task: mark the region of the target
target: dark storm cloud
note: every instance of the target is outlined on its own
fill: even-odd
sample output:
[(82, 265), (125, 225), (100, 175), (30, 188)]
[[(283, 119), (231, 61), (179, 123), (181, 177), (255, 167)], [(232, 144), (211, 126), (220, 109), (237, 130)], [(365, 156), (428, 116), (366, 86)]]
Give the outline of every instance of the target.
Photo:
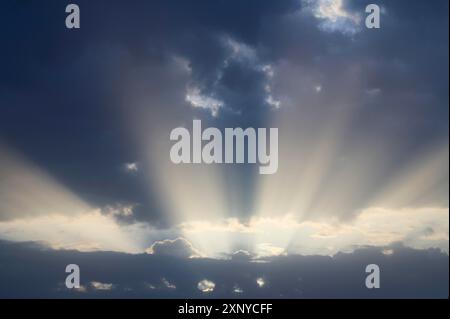
[[(127, 174), (121, 169), (123, 163), (137, 161), (143, 157), (142, 151), (123, 122), (123, 113), (132, 113), (135, 104), (122, 100), (129, 83), (142, 83), (142, 91), (149, 94), (148, 107), (155, 116), (149, 123), (155, 126), (160, 118), (173, 116), (174, 122), (194, 115), (215, 126), (262, 126), (273, 113), (264, 90), (268, 75), (261, 70), (262, 65), (286, 62), (314, 71), (324, 88), (323, 95), (317, 103), (309, 103), (299, 90), (274, 89), (284, 100), (299, 101), (320, 119), (331, 117), (349, 104), (344, 84), (350, 68), (357, 67), (361, 91), (351, 102), (358, 107), (346, 136), (348, 146), (364, 135), (377, 140), (394, 140), (396, 147), (392, 167), (379, 177), (387, 176), (426, 144), (448, 140), (448, 1), (437, 1), (431, 6), (422, 1), (380, 1), (387, 11), (382, 20), (382, 29), (376, 31), (363, 29), (351, 36), (338, 32), (325, 32), (318, 27), (319, 21), (311, 15), (299, 13), (302, 1), (172, 1), (77, 1), (81, 9), (81, 29), (70, 31), (64, 28), (65, 2), (2, 1), (1, 6), (0, 101), (0, 137), (46, 170), (87, 202), (100, 206), (121, 203), (135, 203), (135, 218), (159, 223), (168, 216), (155, 191), (143, 174)], [(234, 189), (241, 205), (229, 214), (246, 215), (252, 213), (255, 178), (253, 169), (245, 166), (229, 172), (225, 169), (225, 184)], [(193, 109), (184, 99), (186, 85), (198, 87), (201, 94), (224, 102), (219, 118), (212, 118), (209, 110)], [(192, 72), (188, 79), (178, 79), (167, 74), (172, 56), (179, 56), (187, 60)], [(226, 41), (227, 37), (255, 51), (253, 57), (229, 59), (232, 51)], [(374, 180), (373, 185), (359, 195), (359, 203), (350, 203), (343, 215), (353, 209), (379, 186)], [(362, 12), (368, 1), (347, 1), (344, 6), (352, 12)], [(141, 171), (149, 171), (144, 162)]]
[[(112, 110), (120, 101), (120, 93), (117, 89), (126, 79), (129, 69), (162, 64), (174, 53), (187, 57), (194, 71), (193, 80), (207, 94), (211, 93), (211, 85), (227, 53), (217, 35), (229, 34), (241, 41), (256, 43), (262, 16), (280, 14), (296, 5), (291, 2), (250, 1), (231, 4), (225, 2), (197, 1), (189, 4), (183, 1), (137, 1), (130, 3), (119, 1), (78, 1), (82, 14), (82, 29), (71, 32), (64, 27), (65, 2), (49, 1), (45, 3), (8, 1), (1, 4), (1, 26), (3, 31), (0, 37), (3, 47), (1, 58), (0, 93), (1, 112), (0, 123), (0, 136), (30, 159), (46, 169), (84, 199), (93, 204), (105, 205), (117, 202), (138, 203), (135, 215), (147, 218), (163, 218), (164, 214), (149, 189), (152, 185), (143, 186), (143, 177), (126, 175), (120, 168), (123, 163), (132, 161), (142, 155), (136, 145), (132, 142), (119, 112)], [(260, 97), (262, 75), (243, 64), (234, 63), (226, 73), (221, 95), (229, 107), (243, 110), (250, 101), (253, 109), (264, 102)], [(252, 94), (230, 93), (239, 83), (254, 87)], [(166, 88), (155, 86), (154, 91), (168, 91), (171, 95), (177, 87)], [(152, 112), (162, 112), (153, 103)], [(247, 124), (256, 112), (247, 117)]]
[[(391, 247), (392, 251), (390, 255), (383, 254), (380, 248), (362, 248), (350, 254), (339, 253), (333, 257), (302, 256), (275, 257), (261, 262), (253, 262), (248, 259), (237, 258), (232, 260), (188, 259), (155, 255), (133, 255), (104, 252), (82, 253), (71, 251), (58, 251), (44, 249), (37, 244), (29, 243), (15, 244), (3, 241), (0, 244), (1, 283), (0, 298), (57, 297), (61, 298), (136, 297), (145, 298), (149, 297), (184, 298), (190, 297), (203, 298), (267, 298), (345, 298), (349, 297), (368, 298), (448, 298), (448, 256), (436, 250), (412, 250), (399, 245)], [(81, 284), (87, 290), (75, 292), (66, 290), (64, 283), (66, 275), (65, 266), (73, 262), (80, 266)], [(380, 266), (381, 274), (380, 289), (369, 290), (365, 287), (366, 265), (375, 263)], [(215, 284), (214, 290), (208, 293), (199, 291), (197, 284), (205, 279)]]

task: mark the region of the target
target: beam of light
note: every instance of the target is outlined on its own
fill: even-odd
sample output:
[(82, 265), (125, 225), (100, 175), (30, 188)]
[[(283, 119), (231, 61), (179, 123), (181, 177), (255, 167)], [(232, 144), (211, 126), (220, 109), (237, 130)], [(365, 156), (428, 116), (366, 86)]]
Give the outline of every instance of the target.
[[(408, 215), (402, 212), (408, 211), (419, 220), (431, 210), (434, 219), (425, 223), (435, 232), (433, 225), (444, 222), (448, 216), (448, 206), (439, 207), (435, 205), (409, 207), (405, 201), (399, 207), (391, 207), (387, 196), (383, 194), (391, 162), (395, 162), (396, 139), (384, 140), (377, 134), (356, 137), (352, 130), (361, 99), (367, 89), (361, 81), (363, 70), (358, 64), (350, 64), (337, 87), (331, 88), (310, 70), (288, 64), (273, 66), (271, 77), (277, 90), (281, 87), (285, 92), (276, 92), (280, 97), (289, 96), (291, 101), (281, 98), (281, 106), (266, 125), (281, 128), (279, 146), (280, 167), (277, 174), (257, 178), (257, 194), (254, 211), (248, 219), (230, 218), (230, 208), (234, 204), (226, 197), (230, 192), (221, 181), (220, 167), (212, 165), (175, 165), (170, 162), (168, 137), (171, 129), (192, 124), (192, 115), (183, 103), (185, 96), (166, 96), (167, 92), (158, 92), (151, 97), (146, 90), (134, 89), (130, 95), (134, 105), (130, 123), (146, 156), (149, 183), (154, 187), (171, 218), (171, 224), (197, 249), (208, 256), (217, 256), (224, 252), (231, 253), (239, 249), (247, 250), (259, 256), (296, 252), (310, 254), (330, 254), (364, 244), (388, 245), (397, 240), (420, 246), (419, 234), (408, 232), (401, 227)], [(443, 174), (443, 180), (448, 182), (448, 168), (444, 167), (442, 157), (445, 151), (424, 166), (440, 168), (422, 170), (417, 158), (409, 159), (413, 166), (409, 171), (419, 172), (417, 177), (397, 177), (390, 195), (401, 198), (396, 192), (403, 192), (418, 198), (425, 190), (417, 188), (412, 195), (410, 185), (421, 185), (426, 188), (435, 183), (438, 174)], [(160, 81), (174, 83), (183, 93), (189, 80), (189, 68), (172, 65), (166, 66), (172, 71), (163, 73), (167, 78)], [(422, 243), (424, 247), (438, 247), (444, 249), (448, 242), (448, 229), (440, 229), (436, 241), (429, 236)], [(391, 217), (395, 229), (386, 233), (377, 241), (376, 232), (383, 232), (376, 224), (376, 214), (382, 214), (384, 222)], [(152, 109), (146, 106), (146, 101), (151, 101), (163, 109), (171, 107), (173, 114), (162, 112), (156, 115)], [(421, 228), (420, 223), (415, 222), (408, 227)], [(399, 228), (402, 236), (394, 236)], [(381, 200), (373, 200), (378, 193)], [(318, 93), (317, 83), (321, 83)], [(421, 212), (408, 210), (414, 208)]]
[[(160, 234), (144, 224), (120, 225), (116, 220), (117, 211), (108, 209), (106, 213), (102, 209), (92, 207), (46, 173), (5, 146), (0, 146), (0, 238), (15, 241), (39, 241), (51, 247), (60, 249), (76, 249), (84, 251), (97, 250), (109, 250), (129, 252), (142, 252), (148, 243), (149, 238), (156, 238), (160, 235), (167, 236), (164, 232)], [(127, 207), (124, 213), (128, 213)]]
[[(173, 128), (183, 126), (189, 129), (192, 124), (193, 113), (204, 115), (201, 119), (205, 127), (214, 125), (225, 105), (211, 94), (211, 90), (201, 91), (206, 85), (192, 76), (192, 67), (186, 58), (175, 57), (157, 65), (150, 63), (137, 70), (133, 68), (128, 69), (123, 93), (124, 110), (132, 137), (142, 150), (143, 162), (140, 173), (146, 175), (149, 186), (149, 193), (155, 194), (170, 225), (182, 225), (187, 222), (198, 220), (209, 221), (224, 221), (230, 216), (240, 216), (251, 214), (250, 208), (244, 207), (249, 200), (252, 190), (246, 193), (245, 186), (253, 187), (253, 184), (245, 180), (241, 171), (224, 168), (219, 165), (175, 165), (170, 161), (169, 154), (170, 149), (169, 134)], [(271, 66), (263, 64), (252, 47), (226, 36), (219, 36), (218, 40), (226, 52), (224, 56), (223, 65), (218, 67), (217, 82), (222, 78), (224, 69), (231, 61), (244, 63), (254, 71), (260, 73), (266, 85), (265, 100), (268, 105), (277, 108), (281, 107), (281, 103), (271, 91), (271, 78), (273, 74)], [(220, 239), (216, 236), (203, 236), (187, 231), (179, 235), (194, 243), (200, 251), (218, 251), (210, 247), (214, 242), (216, 246), (223, 246), (219, 243), (226, 243), (227, 252), (241, 245), (240, 240), (225, 232)], [(238, 112), (231, 109), (227, 111)]]
[[(282, 216), (288, 214), (295, 214), (301, 219), (309, 216), (317, 205), (323, 205), (324, 186), (330, 181), (330, 177), (335, 173), (333, 165), (341, 159), (341, 153), (345, 143), (345, 136), (348, 132), (355, 108), (359, 89), (361, 85), (357, 80), (359, 72), (358, 68), (350, 69), (348, 76), (343, 78), (340, 84), (340, 90), (333, 93), (332, 103), (325, 98), (317, 95), (314, 84), (316, 80), (308, 78), (308, 70), (299, 69), (291, 65), (280, 65), (276, 73), (287, 79), (277, 79), (284, 85), (283, 81), (296, 82), (295, 88), (291, 85), (287, 88), (289, 92), (299, 92), (291, 97), (297, 102), (292, 102), (275, 114), (271, 120), (270, 127), (280, 127), (279, 156), (279, 169), (276, 175), (260, 178), (257, 203), (255, 213), (262, 216)], [(336, 194), (334, 200), (338, 199), (337, 191), (342, 191), (343, 187), (332, 189)], [(372, 162), (369, 157), (364, 157), (367, 161), (366, 169)], [(305, 74), (300, 78), (298, 74)]]
[[(352, 76), (342, 76), (339, 91), (335, 91), (327, 98), (314, 96), (311, 75), (297, 70), (291, 66), (292, 70), (276, 70), (290, 82), (292, 73), (303, 74), (296, 77), (298, 89), (290, 88), (290, 92), (298, 92), (293, 98), (297, 103), (288, 104), (273, 117), (271, 126), (283, 128), (280, 134), (280, 166), (277, 174), (259, 179), (259, 192), (255, 213), (255, 220), (273, 219), (270, 227), (254, 236), (253, 241), (259, 244), (266, 242), (290, 252), (315, 253), (335, 252), (339, 249), (347, 249), (353, 245), (388, 244), (397, 240), (420, 246), (417, 233), (423, 228), (420, 221), (408, 224), (408, 218), (420, 220), (428, 213), (436, 218), (424, 224), (433, 229), (433, 225), (446, 222), (448, 218), (448, 140), (432, 150), (418, 150), (415, 157), (409, 159), (400, 167), (396, 166), (392, 174), (392, 162), (396, 162), (398, 139), (382, 139), (378, 134), (368, 134), (355, 138), (351, 131), (357, 110), (360, 92), (364, 92), (356, 73)], [(335, 231), (346, 229), (346, 237), (339, 242), (319, 240), (315, 242), (308, 238), (318, 231), (330, 227)], [(428, 247), (437, 247), (448, 251), (448, 228), (440, 231), (439, 240), (426, 240)], [(390, 222), (402, 236), (394, 237), (395, 231), (389, 231), (376, 242), (376, 232), (383, 233), (383, 228), (376, 225), (381, 219), (387, 230)], [(275, 227), (276, 221), (291, 220), (285, 224), (286, 228)], [(415, 231), (410, 234), (403, 227), (405, 223)], [(370, 233), (369, 237), (361, 235), (361, 231)], [(380, 220), (372, 216), (383, 215)], [(326, 86), (321, 93), (328, 93)], [(412, 212), (410, 216), (403, 211)], [(301, 222), (301, 227), (294, 227)], [(280, 232), (279, 239), (276, 234)]]
[[(428, 205), (433, 202), (440, 202), (443, 207), (448, 207), (449, 167), (449, 148), (448, 140), (442, 144), (433, 146), (430, 150), (425, 150), (413, 161), (409, 163), (402, 169), (389, 179), (385, 186), (376, 194), (372, 200), (372, 205), (387, 205), (391, 207), (399, 207), (415, 205)], [(437, 192), (440, 196), (436, 197)]]
[(232, 253), (237, 250), (235, 247), (235, 242), (243, 243), (249, 251), (252, 247), (251, 242), (254, 234), (253, 233), (254, 230), (247, 225), (242, 224), (237, 218), (224, 218), (213, 221), (195, 220), (187, 221), (178, 226), (182, 232), (184, 237), (190, 241), (194, 247), (198, 247), (206, 256), (215, 257), (223, 257), (223, 254)]
[(26, 216), (36, 216), (53, 214), (70, 215), (80, 214), (91, 209), (85, 202), (39, 168), (35, 165), (27, 161), (4, 146), (0, 146), (0, 220), (8, 220), (20, 218)]
[[(227, 216), (227, 203), (222, 185), (220, 168), (216, 165), (199, 164), (183, 165), (176, 165), (171, 162), (169, 154), (172, 143), (169, 138), (172, 129), (182, 126), (192, 132), (192, 110), (189, 103), (193, 101), (189, 89), (191, 68), (186, 67), (187, 61), (176, 57), (159, 66), (152, 65), (146, 70), (131, 74), (124, 93), (124, 98), (127, 102), (124, 111), (129, 124), (131, 138), (136, 141), (142, 151), (143, 162), (140, 168), (139, 174), (144, 174), (147, 179), (149, 187), (149, 194), (157, 194), (157, 199), (164, 212), (164, 216), (170, 225), (175, 225), (192, 220), (220, 220)], [(196, 242), (196, 246), (200, 251), (207, 250), (203, 245), (208, 245), (210, 238), (205, 238)], [(202, 108), (210, 108), (207, 104), (216, 102), (206, 99), (201, 99)], [(160, 74), (157, 84), (154, 81), (154, 74)], [(161, 88), (157, 91), (148, 90), (156, 87)], [(202, 121), (206, 127), (208, 121)], [(179, 236), (186, 237), (182, 232)], [(161, 108), (161, 112), (154, 111)], [(208, 110), (204, 111), (210, 116)], [(171, 108), (171, 112), (166, 111)]]

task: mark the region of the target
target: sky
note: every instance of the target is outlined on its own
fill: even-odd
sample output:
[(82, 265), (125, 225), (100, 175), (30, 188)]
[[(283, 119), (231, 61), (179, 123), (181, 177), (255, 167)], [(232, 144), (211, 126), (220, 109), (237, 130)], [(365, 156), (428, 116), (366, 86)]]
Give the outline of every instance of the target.
[[(448, 297), (449, 210), (448, 43), (448, 0), (387, 1), (343, 0), (155, 1), (72, 1), (80, 7), (81, 29), (66, 29), (66, 1), (7, 1), (0, 3), (0, 239), (0, 297), (150, 297), (154, 298), (201, 297), (345, 298)], [(278, 171), (271, 175), (260, 175), (255, 164), (174, 164), (170, 159), (170, 131), (178, 126), (191, 130), (193, 120), (201, 120), (203, 127), (279, 128)], [(369, 290), (364, 286), (365, 266), (375, 262), (381, 267), (382, 289)], [(82, 288), (69, 292), (64, 285), (66, 264), (80, 264)], [(381, 9), (381, 29), (365, 28), (365, 6), (375, 2)], [(4, 283), (15, 277), (14, 285)]]

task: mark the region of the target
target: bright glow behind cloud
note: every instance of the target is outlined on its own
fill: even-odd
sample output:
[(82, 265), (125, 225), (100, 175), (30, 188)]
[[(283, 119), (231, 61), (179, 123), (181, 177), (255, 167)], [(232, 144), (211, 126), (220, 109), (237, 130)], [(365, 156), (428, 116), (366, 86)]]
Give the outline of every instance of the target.
[(228, 245), (231, 241), (252, 243), (248, 248), (257, 256), (268, 256), (289, 253), (309, 255), (332, 255), (340, 251), (351, 251), (358, 247), (365, 246), (388, 246), (394, 243), (401, 242), (413, 248), (439, 248), (448, 253), (449, 227), (448, 229), (449, 215), (448, 208), (431, 207), (403, 209), (398, 210), (374, 207), (363, 210), (354, 221), (341, 222), (336, 219), (327, 219), (315, 221), (299, 221), (291, 215), (280, 217), (254, 217), (248, 223), (244, 224), (235, 219), (228, 219), (218, 223), (200, 222), (185, 223), (180, 227), (184, 230), (184, 235), (194, 246), (203, 248), (208, 256), (218, 256), (224, 252), (232, 252), (232, 246)]
[(109, 251), (116, 251), (134, 253), (142, 252), (145, 246), (145, 242), (149, 240), (150, 236), (149, 227), (143, 224), (121, 225), (112, 217), (103, 215), (98, 209), (90, 212), (73, 216), (55, 215), (50, 214), (48, 215), (0, 222), (0, 238), (15, 241), (39, 241), (44, 243), (55, 249), (74, 249), (82, 251), (94, 251), (98, 250)]

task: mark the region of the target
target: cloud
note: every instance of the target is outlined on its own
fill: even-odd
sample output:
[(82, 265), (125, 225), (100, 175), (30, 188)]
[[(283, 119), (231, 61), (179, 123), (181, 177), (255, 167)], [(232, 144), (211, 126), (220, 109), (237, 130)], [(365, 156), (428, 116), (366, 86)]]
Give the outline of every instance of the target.
[(229, 55), (224, 63), (226, 67), (230, 61), (230, 60), (234, 60), (239, 61), (245, 63), (249, 63), (253, 64), (257, 63), (258, 59), (256, 50), (246, 43), (240, 42), (228, 35), (229, 36), (222, 37), (221, 40), (224, 45), (229, 51)]
[(189, 63), (189, 71), (186, 87), (185, 101), (194, 108), (207, 110), (215, 118), (219, 118), (225, 122), (233, 119), (234, 122), (239, 121), (255, 122), (259, 116), (273, 109), (281, 108), (282, 103), (272, 86), (274, 74), (274, 68), (270, 63), (266, 63), (265, 59), (254, 46), (235, 37), (231, 33), (214, 33), (205, 37), (205, 41), (210, 44), (208, 51), (209, 55), (206, 60), (199, 60), (198, 56), (191, 51), (176, 53)]
[[(354, 220), (347, 222), (306, 222), (297, 224), (298, 228), (295, 232), (287, 251), (291, 253), (296, 252), (306, 253), (310, 251), (333, 254), (339, 251), (352, 251), (354, 247), (367, 245), (378, 246), (384, 246), (397, 242), (401, 242), (410, 247), (419, 248), (438, 248), (448, 253), (449, 249), (449, 230), (448, 226), (449, 214), (448, 208), (414, 208), (392, 209), (374, 207), (363, 210)], [(424, 230), (431, 228), (437, 233), (431, 237), (424, 236)]]
[(192, 244), (183, 238), (177, 238), (172, 240), (168, 239), (160, 241), (157, 241), (150, 246), (146, 251), (149, 254), (167, 256), (172, 256), (182, 258), (187, 258), (198, 257), (202, 254), (192, 246)]
[(192, 107), (206, 109), (210, 111), (213, 117), (217, 117), (221, 108), (224, 106), (224, 103), (221, 101), (212, 97), (203, 95), (199, 92), (201, 91), (197, 88), (189, 88), (186, 94), (186, 101), (189, 102)]
[(162, 278), (161, 280), (164, 286), (165, 287), (169, 289), (175, 289), (177, 288), (176, 285), (175, 285), (167, 280), (166, 278)]
[(253, 258), (254, 256), (249, 252), (245, 250), (238, 250), (230, 255), (231, 259), (234, 260), (238, 260), (247, 261)]
[[(0, 238), (15, 241), (40, 241), (53, 248), (86, 251), (106, 250), (133, 253), (141, 253), (145, 251), (150, 254), (183, 258), (206, 256), (217, 258), (229, 257), (234, 260), (249, 260), (255, 258), (293, 254), (316, 255), (332, 255), (338, 252), (352, 251), (361, 246), (387, 246), (393, 243), (400, 242), (409, 247), (420, 249), (437, 248), (449, 252), (449, 210), (445, 207), (398, 208), (370, 207), (362, 210), (352, 219), (340, 220), (336, 218), (324, 218), (301, 220), (292, 214), (277, 216), (255, 216), (244, 222), (236, 218), (219, 219), (214, 222), (194, 220), (162, 229), (155, 228), (147, 223), (129, 220), (133, 207), (118, 205), (70, 216), (52, 214), (0, 222)], [(149, 241), (154, 243), (148, 248)]]
[(281, 106), (281, 102), (279, 100), (275, 100), (272, 95), (269, 94), (266, 99), (267, 104), (268, 104), (276, 109), (280, 108)]
[(215, 283), (209, 280), (205, 279), (202, 280), (197, 283), (197, 288), (201, 291), (205, 293), (209, 293), (214, 291), (215, 285)]
[(350, 35), (358, 32), (360, 28), (361, 17), (359, 14), (351, 12), (344, 7), (345, 0), (305, 0), (303, 2), (306, 8), (311, 7), (314, 16), (321, 21), (319, 25), (322, 30), (330, 32), (337, 31)]
[[(224, 267), (239, 264), (243, 275), (223, 273), (203, 259), (198, 265), (198, 273), (171, 267), (158, 271), (150, 284), (158, 288), (164, 278), (178, 289), (168, 289), (163, 293), (195, 295), (197, 282), (208, 277), (217, 284), (213, 294), (232, 291), (235, 283), (248, 296), (259, 296), (254, 288), (256, 277), (267, 278), (275, 295), (315, 296), (314, 283), (306, 279), (315, 270), (296, 272), (300, 262), (290, 260), (295, 254), (320, 255), (306, 259), (327, 268), (329, 260), (375, 257), (385, 263), (410, 254), (423, 259), (435, 258), (433, 247), (448, 253), (448, 71), (448, 6), (448, 1), (437, 1), (432, 7), (421, 1), (390, 1), (380, 33), (363, 29), (356, 12), (364, 12), (361, 1), (295, 1), (222, 2), (139, 2), (134, 6), (123, 6), (118, 2), (112, 3), (108, 12), (122, 16), (120, 31), (108, 15), (98, 15), (100, 30), (80, 29), (80, 36), (67, 43), (57, 29), (39, 21), (41, 6), (32, 2), (17, 7), (1, 3), (3, 19), (15, 32), (0, 34), (3, 43), (9, 44), (1, 64), (0, 82), (7, 92), (1, 95), (0, 135), (23, 152), (30, 162), (0, 150), (0, 237), (16, 241), (45, 240), (51, 248), (87, 251), (107, 250), (139, 254), (151, 243), (181, 236), (188, 242), (175, 249), (156, 244), (155, 248), (168, 253), (144, 255), (151, 265), (170, 266), (163, 258), (183, 257), (179, 267), (189, 265), (193, 249), (213, 258), (244, 249), (254, 259), (269, 258), (287, 265), (275, 280), (264, 271), (242, 259), (214, 260)], [(246, 168), (225, 168), (197, 171), (189, 179), (171, 166), (165, 167), (167, 130), (197, 116), (205, 116), (216, 126), (277, 126), (284, 129), (280, 142), (280, 179), (265, 183)], [(366, 245), (389, 245), (394, 242), (425, 251), (411, 253), (408, 249), (381, 248), (383, 257), (359, 248)], [(434, 142), (447, 146), (423, 167), (414, 164)], [(59, 4), (45, 7), (46, 23), (58, 23)], [(141, 256), (110, 255), (128, 270)], [(105, 255), (58, 251), (57, 256), (103, 259)], [(17, 15), (30, 14), (28, 22), (35, 25), (31, 40)], [(146, 172), (127, 179), (116, 163), (130, 163), (129, 172)], [(345, 286), (344, 295), (365, 295), (364, 291), (353, 292), (344, 280), (334, 287)], [(117, 282), (111, 273), (109, 278), (93, 277), (88, 281)], [(101, 6), (90, 2), (88, 12), (101, 12)], [(293, 274), (303, 278), (304, 286), (294, 286)], [(24, 47), (33, 47), (32, 54), (16, 55)], [(185, 282), (175, 272), (192, 275), (192, 281)], [(110, 205), (116, 203), (143, 203), (136, 207)], [(439, 273), (440, 258), (432, 266), (431, 272)], [(371, 202), (371, 195), (380, 193), (383, 200)], [(159, 15), (174, 23), (160, 25)], [(350, 262), (341, 269), (358, 270)], [(340, 295), (328, 285), (329, 296)], [(229, 283), (217, 274), (233, 276)], [(266, 185), (269, 193), (255, 194)], [(330, 258), (341, 251), (354, 253)], [(41, 287), (28, 287), (31, 295)], [(398, 183), (390, 178), (400, 172)], [(396, 284), (388, 294), (395, 297)], [(98, 265), (90, 259), (90, 268)]]
[(110, 290), (114, 288), (114, 285), (111, 283), (103, 283), (95, 281), (91, 281), (93, 282), (90, 282), (90, 286), (94, 289), (97, 290), (105, 291)]
[(243, 289), (241, 288), (237, 285), (236, 284), (233, 288), (233, 292), (237, 294), (241, 294), (244, 293)]
[(259, 288), (263, 288), (265, 285), (266, 283), (264, 279), (265, 278), (259, 277), (256, 279), (256, 283)]
[(129, 217), (133, 216), (133, 211), (135, 207), (135, 205), (134, 205), (115, 204), (117, 205), (109, 205), (102, 209), (103, 214), (115, 217)]
[[(0, 258), (2, 262), (0, 298), (96, 298), (100, 297), (125, 298), (209, 298), (318, 298), (448, 298), (449, 257), (436, 249), (417, 250), (398, 245), (387, 247), (367, 247), (358, 249), (351, 253), (340, 253), (333, 256), (280, 256), (263, 259), (259, 262), (251, 261), (215, 260), (207, 258), (180, 259), (176, 257), (146, 254), (133, 255), (124, 253), (63, 251), (47, 249), (43, 250), (30, 243), (15, 243), (0, 241)], [(89, 288), (81, 294), (66, 288), (61, 284), (67, 275), (64, 270), (68, 262), (75, 262), (80, 265), (82, 285)], [(371, 290), (365, 288), (365, 266), (376, 263), (381, 269), (381, 289)], [(388, 255), (382, 252), (388, 249), (393, 250)], [(33, 265), (32, 271), (22, 265)]]
[(118, 222), (117, 218), (117, 214), (124, 214), (123, 210), (118, 211), (114, 210), (111, 213), (105, 214), (99, 208), (86, 213), (71, 216), (51, 214), (35, 217), (24, 218), (7, 221), (0, 221), (0, 238), (15, 241), (40, 241), (51, 247), (61, 249), (74, 249), (82, 251), (104, 250), (134, 253), (143, 252), (145, 248), (147, 241), (160, 236), (168, 236), (167, 232), (158, 230), (149, 226), (148, 224), (139, 222), (126, 224)]
[[(326, 255), (331, 255), (341, 251), (352, 251), (358, 247), (367, 245), (372, 246), (386, 246), (396, 242), (401, 242), (410, 247), (421, 249), (432, 248), (437, 248), (449, 252), (449, 211), (447, 207), (395, 208), (371, 207), (360, 211), (354, 219), (340, 220), (336, 218), (319, 218), (315, 220), (300, 220), (291, 214), (280, 216), (254, 216), (244, 223), (232, 218), (214, 222), (198, 222), (182, 223), (181, 228), (184, 236), (197, 247), (201, 248), (208, 256), (219, 256), (221, 252), (229, 252), (230, 243), (237, 245), (250, 242), (249, 247), (236, 253), (236, 257), (246, 254), (258, 256), (274, 256), (287, 254)], [(214, 247), (209, 246), (210, 238), (215, 238)]]
[(128, 162), (130, 163), (126, 163), (125, 162), (124, 167), (127, 172), (137, 172), (139, 170), (138, 163), (134, 162)]

